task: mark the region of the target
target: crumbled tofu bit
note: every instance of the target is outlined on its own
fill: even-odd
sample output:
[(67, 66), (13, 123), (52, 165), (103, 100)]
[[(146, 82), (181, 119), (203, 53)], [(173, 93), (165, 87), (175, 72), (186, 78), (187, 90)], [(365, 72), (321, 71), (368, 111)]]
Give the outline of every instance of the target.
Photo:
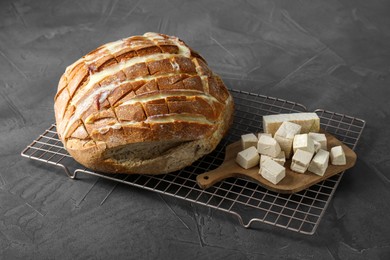
[(253, 146), (250, 147), (242, 151), (237, 154), (236, 161), (242, 168), (247, 169), (254, 167), (259, 164), (259, 155), (256, 148)]
[(258, 139), (255, 134), (251, 133), (240, 136), (241, 137), (241, 142), (242, 148), (243, 150), (248, 148), (252, 146), (257, 146)]
[(336, 146), (331, 148), (330, 155), (331, 163), (334, 165), (345, 165), (346, 163), (346, 159), (344, 151), (341, 145), (340, 146)]

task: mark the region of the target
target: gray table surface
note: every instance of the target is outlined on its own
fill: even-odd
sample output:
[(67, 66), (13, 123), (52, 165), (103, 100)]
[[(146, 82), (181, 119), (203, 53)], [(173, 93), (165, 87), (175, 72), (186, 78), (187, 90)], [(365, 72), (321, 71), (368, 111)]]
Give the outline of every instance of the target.
[[(390, 3), (384, 0), (366, 1), (181, 1), (177, 0), (149, 1), (100, 1), (56, 0), (52, 1), (2, 0), (0, 4), (0, 247), (0, 259), (107, 259), (113, 256), (120, 259), (390, 259), (390, 160), (389, 156), (390, 68)], [(154, 31), (179, 36), (207, 59), (212, 69), (220, 74), (228, 87), (281, 98), (301, 103), (311, 110), (322, 108), (364, 119), (367, 124), (356, 150), (358, 157), (357, 165), (345, 174), (315, 234), (308, 236), (263, 224), (246, 230), (229, 214), (125, 185), (117, 185), (107, 199), (101, 203), (114, 184), (108, 181), (71, 180), (60, 169), (22, 158), (19, 153), (53, 122), (53, 101), (58, 81), (66, 66), (101, 44), (148, 31)]]

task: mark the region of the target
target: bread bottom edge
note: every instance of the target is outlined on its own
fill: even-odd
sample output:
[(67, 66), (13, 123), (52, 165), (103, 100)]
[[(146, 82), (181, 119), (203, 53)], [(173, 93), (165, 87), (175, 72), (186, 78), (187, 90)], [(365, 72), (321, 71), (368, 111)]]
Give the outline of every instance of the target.
[[(197, 160), (213, 151), (217, 146), (227, 132), (233, 120), (234, 104), (231, 96), (225, 111), (221, 114), (220, 125), (215, 132), (208, 136), (197, 140), (182, 142), (176, 142), (177, 145), (169, 147), (158, 156), (153, 156), (147, 159), (131, 156), (126, 156), (122, 151), (123, 158), (117, 159), (110, 157), (107, 158), (104, 154), (107, 149), (102, 145), (103, 147), (95, 146), (88, 149), (88, 156), (85, 156), (86, 150), (83, 155), (77, 150), (67, 149), (71, 156), (82, 165), (90, 169), (98, 172), (111, 173), (136, 174), (148, 174), (152, 175), (165, 174), (170, 172), (174, 172), (192, 164)], [(131, 154), (131, 149), (126, 149), (126, 145), (118, 148), (127, 151)], [(115, 148), (111, 148), (110, 151), (115, 155)], [(129, 143), (129, 146), (134, 145)]]

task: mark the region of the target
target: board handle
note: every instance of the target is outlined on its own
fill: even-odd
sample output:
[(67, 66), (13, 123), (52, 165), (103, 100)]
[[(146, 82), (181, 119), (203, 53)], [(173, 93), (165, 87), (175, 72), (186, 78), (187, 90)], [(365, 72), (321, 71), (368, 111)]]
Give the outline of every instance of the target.
[(234, 177), (236, 177), (240, 174), (235, 171), (237, 167), (236, 168), (235, 163), (234, 161), (232, 162), (227, 162), (223, 164), (219, 167), (211, 171), (204, 173), (198, 175), (196, 179), (197, 183), (202, 189), (206, 189), (223, 180), (227, 178)]

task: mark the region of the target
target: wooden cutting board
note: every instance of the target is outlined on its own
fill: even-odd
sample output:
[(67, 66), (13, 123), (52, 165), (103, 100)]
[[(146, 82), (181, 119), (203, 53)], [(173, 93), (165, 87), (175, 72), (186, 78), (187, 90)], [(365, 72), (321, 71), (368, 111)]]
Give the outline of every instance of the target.
[(325, 133), (327, 138), (328, 152), (332, 147), (340, 145), (343, 147), (346, 157), (346, 165), (338, 166), (330, 164), (322, 177), (308, 171), (302, 174), (290, 170), (291, 159), (286, 160), (285, 166), (286, 170), (286, 174), (285, 178), (275, 185), (262, 177), (259, 173), (259, 165), (250, 169), (244, 169), (237, 164), (235, 160), (238, 152), (242, 150), (240, 141), (230, 144), (226, 148), (225, 158), (223, 162), (217, 169), (201, 174), (197, 176), (197, 183), (202, 189), (206, 189), (227, 178), (234, 177), (241, 177), (248, 178), (258, 183), (262, 186), (272, 191), (289, 194), (298, 192), (348, 169), (354, 166), (357, 158), (355, 152), (345, 145), (335, 137), (329, 133)]

